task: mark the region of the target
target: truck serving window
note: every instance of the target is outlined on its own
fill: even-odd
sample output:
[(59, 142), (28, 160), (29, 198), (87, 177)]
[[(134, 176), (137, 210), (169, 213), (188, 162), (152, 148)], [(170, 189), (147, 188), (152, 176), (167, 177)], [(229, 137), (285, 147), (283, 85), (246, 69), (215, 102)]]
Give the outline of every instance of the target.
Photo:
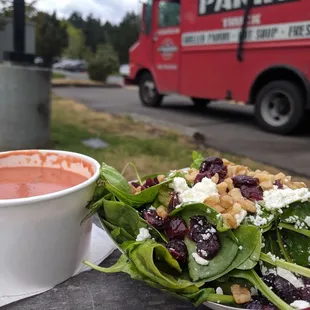
[(180, 24), (180, 0), (172, 0), (168, 1), (160, 1), (159, 4), (158, 26), (161, 28), (177, 26)]

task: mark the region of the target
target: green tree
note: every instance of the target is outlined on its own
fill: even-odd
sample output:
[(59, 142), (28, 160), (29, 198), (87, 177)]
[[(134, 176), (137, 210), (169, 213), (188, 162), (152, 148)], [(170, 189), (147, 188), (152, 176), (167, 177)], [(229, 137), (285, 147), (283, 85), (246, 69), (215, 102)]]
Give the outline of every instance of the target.
[(55, 12), (51, 15), (46, 13), (40, 12), (35, 16), (36, 28), (36, 45), (37, 55), (43, 58), (45, 67), (51, 67), (54, 58), (62, 55), (63, 51), (67, 46), (68, 42), (68, 38), (66, 29), (65, 25), (58, 20)]
[(139, 31), (140, 23), (138, 16), (134, 13), (127, 13), (122, 21), (119, 25), (117, 29), (116, 34), (113, 38), (113, 42), (112, 43), (119, 56), (120, 63), (128, 63), (129, 55), (129, 49), (137, 40), (139, 35)]
[[(2, 8), (0, 12), (0, 16), (1, 15), (4, 17), (12, 17), (13, 13), (13, 0), (0, 0), (0, 5)], [(36, 15), (37, 13), (35, 6), (37, 2), (37, 0), (33, 0), (33, 1), (26, 3), (25, 4), (25, 11), (26, 19), (32, 20)]]
[(64, 51), (64, 55), (68, 57), (68, 58), (77, 59), (83, 59), (85, 51), (86, 51), (85, 41), (85, 37), (83, 32), (81, 29), (75, 28), (72, 24), (68, 23), (67, 24), (68, 45), (68, 46), (66, 50)]
[(119, 61), (116, 53), (112, 46), (108, 44), (103, 44), (105, 45), (100, 45), (97, 47), (97, 51), (94, 58), (90, 61), (88, 67), (88, 71), (90, 79), (97, 81), (101, 81), (104, 82), (108, 76), (119, 69)]

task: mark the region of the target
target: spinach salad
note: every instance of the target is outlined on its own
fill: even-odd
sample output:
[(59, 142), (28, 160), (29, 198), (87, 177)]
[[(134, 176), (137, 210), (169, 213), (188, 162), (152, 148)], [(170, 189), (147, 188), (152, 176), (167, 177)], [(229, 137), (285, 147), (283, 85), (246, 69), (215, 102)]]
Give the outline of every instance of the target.
[(105, 163), (101, 167), (100, 175), (92, 200), (88, 206), (90, 210), (88, 217), (97, 213), (103, 226), (118, 246), (122, 253), (117, 263), (111, 267), (104, 268), (85, 262), (90, 267), (104, 273), (125, 272), (133, 279), (144, 281), (149, 285), (190, 301), (197, 306), (205, 302), (213, 302), (232, 307), (250, 309), (305, 309), (310, 307), (310, 213), (310, 193), (304, 183), (292, 181), (290, 177), (281, 173), (273, 175), (265, 171), (252, 171), (247, 167), (232, 163), (227, 160), (213, 157), (205, 158), (198, 152), (193, 152), (193, 161), (189, 168), (146, 176), (141, 179), (136, 170), (137, 178), (136, 182), (128, 182), (121, 173)]

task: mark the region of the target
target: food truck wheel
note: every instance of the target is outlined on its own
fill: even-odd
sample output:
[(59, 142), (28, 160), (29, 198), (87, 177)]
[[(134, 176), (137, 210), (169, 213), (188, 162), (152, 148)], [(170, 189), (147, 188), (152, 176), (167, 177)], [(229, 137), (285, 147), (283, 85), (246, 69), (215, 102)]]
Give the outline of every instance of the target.
[(210, 100), (208, 99), (201, 98), (191, 97), (191, 99), (194, 105), (194, 107), (198, 109), (202, 109), (206, 107), (210, 102)]
[(267, 131), (279, 134), (287, 134), (293, 132), (301, 123), (304, 115), (305, 105), (305, 100), (302, 91), (298, 86), (291, 82), (279, 80), (266, 84), (259, 92), (255, 102), (255, 116), (258, 123), (261, 127)]
[(163, 95), (159, 94), (157, 90), (156, 85), (152, 76), (149, 72), (144, 72), (146, 73), (143, 73), (139, 80), (139, 96), (141, 101), (143, 105), (151, 107), (156, 107), (161, 105), (163, 99)]

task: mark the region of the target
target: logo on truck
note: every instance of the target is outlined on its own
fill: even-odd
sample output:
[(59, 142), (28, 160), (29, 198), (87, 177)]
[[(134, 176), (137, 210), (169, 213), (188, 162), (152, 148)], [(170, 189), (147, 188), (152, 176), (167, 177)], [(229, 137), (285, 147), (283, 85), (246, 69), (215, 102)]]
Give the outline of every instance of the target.
[(177, 47), (172, 39), (168, 38), (164, 39), (158, 49), (159, 52), (164, 60), (169, 60), (174, 56), (172, 55), (178, 51), (178, 47)]
[(280, 4), (284, 4), (286, 3), (300, 1), (298, 0), (199, 0), (199, 15), (213, 14), (218, 13), (227, 12), (236, 10), (243, 9), (247, 6), (250, 1), (253, 1), (253, 7), (258, 7), (270, 5)]

